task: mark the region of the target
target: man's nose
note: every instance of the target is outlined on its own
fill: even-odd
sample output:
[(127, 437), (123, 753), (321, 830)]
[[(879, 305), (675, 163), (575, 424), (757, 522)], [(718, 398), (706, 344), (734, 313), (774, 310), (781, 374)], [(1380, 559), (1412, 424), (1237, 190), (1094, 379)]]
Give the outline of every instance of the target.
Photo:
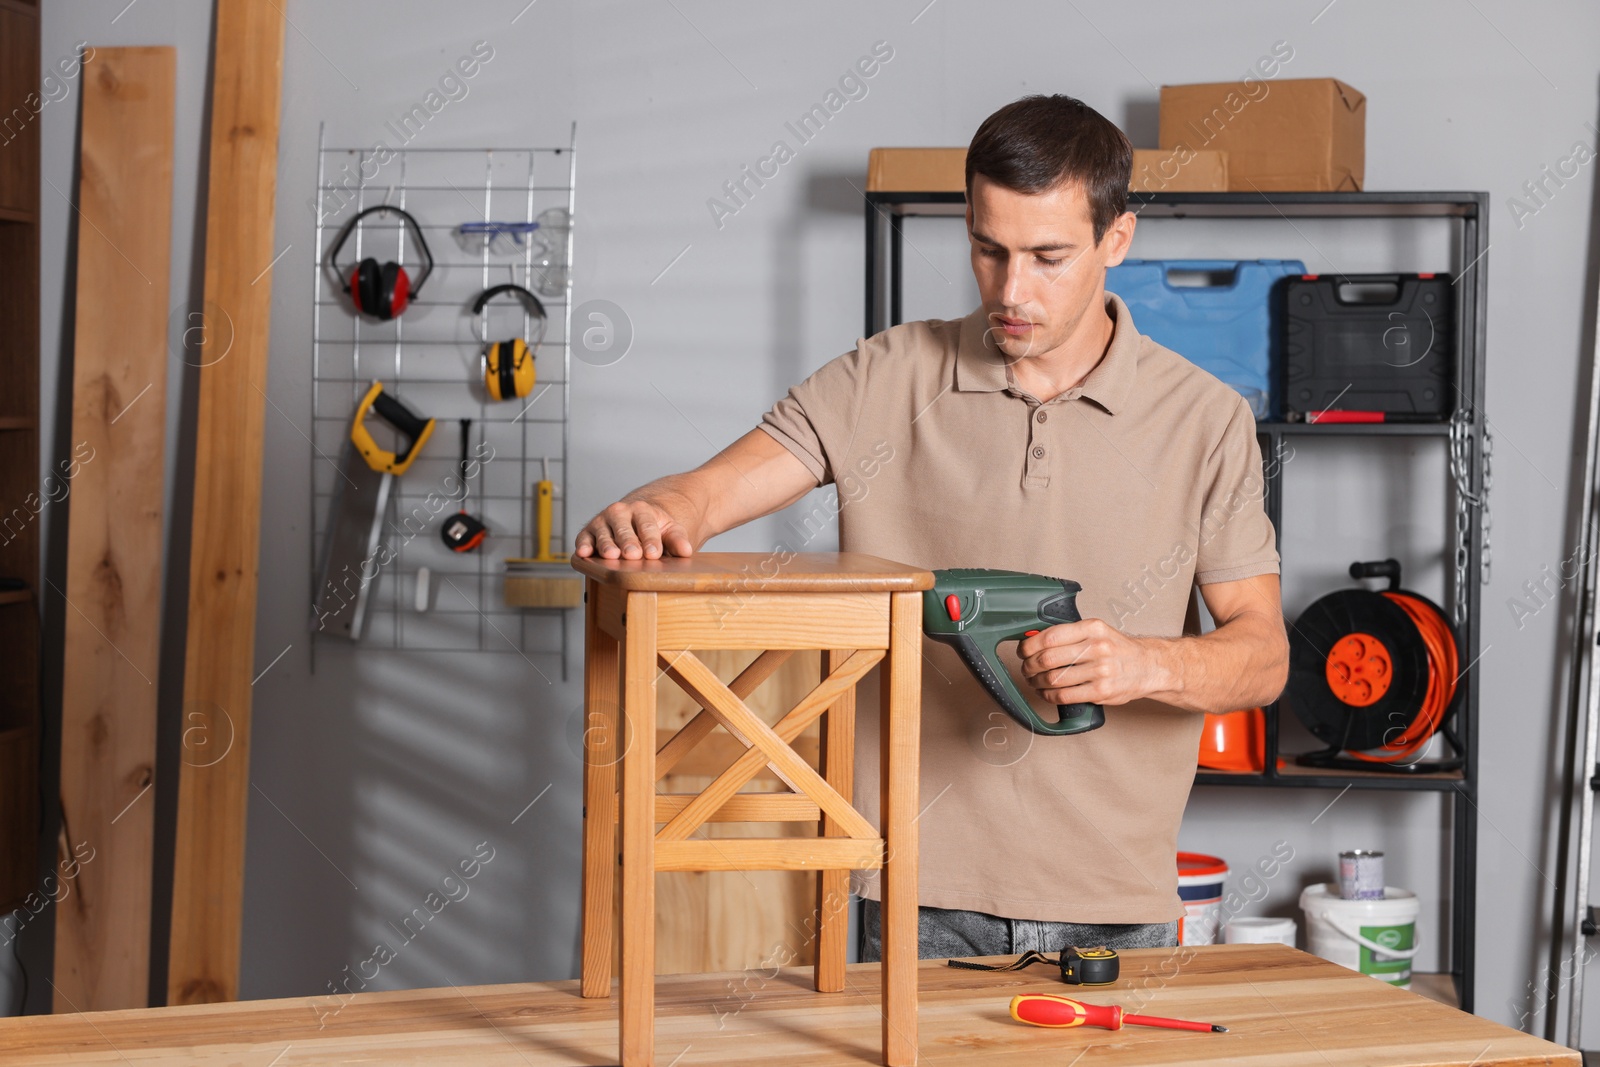
[(1002, 294), (1002, 302), (1009, 307), (1017, 307), (1027, 302), (1028, 293), (1023, 264), (1023, 257), (1012, 256), (1007, 259)]

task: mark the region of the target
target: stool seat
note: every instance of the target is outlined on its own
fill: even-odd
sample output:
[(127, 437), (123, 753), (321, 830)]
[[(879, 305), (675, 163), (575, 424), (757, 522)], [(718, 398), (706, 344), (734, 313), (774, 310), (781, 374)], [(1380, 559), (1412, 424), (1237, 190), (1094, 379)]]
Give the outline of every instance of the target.
[[(843, 991), (850, 869), (882, 870), (884, 1064), (903, 1067), (916, 1064), (917, 811), (922, 591), (934, 585), (930, 571), (860, 553), (706, 553), (652, 560), (572, 559), (572, 566), (586, 577), (582, 995), (609, 996), (612, 977), (612, 911), (621, 863), (619, 1057), (624, 1067), (652, 1067), (653, 1051), (655, 872), (672, 870), (817, 870), (816, 989), (822, 993)], [(881, 668), (881, 827), (875, 827), (852, 805), (855, 685), (874, 666)], [(823, 676), (811, 691), (770, 726), (743, 702), (797, 650), (821, 650)], [(720, 725), (746, 749), (698, 794), (658, 794), (657, 782)], [(656, 685), (664, 674), (701, 706), (698, 714), (656, 749)], [(709, 822), (817, 822), (817, 836), (769, 838), (693, 836)], [(708, 649), (760, 650), (757, 658), (729, 683), (720, 679), (694, 652)], [(818, 767), (813, 768), (790, 745), (809, 725), (821, 721)], [(766, 767), (789, 788), (768, 793), (742, 791)]]
[(575, 569), (601, 583), (632, 591), (726, 593), (757, 590), (768, 592), (877, 592), (922, 591), (933, 587), (932, 572), (862, 553), (810, 553), (792, 556), (792, 562), (780, 563), (776, 554), (761, 553), (712, 552), (692, 556), (634, 560), (576, 557), (571, 561)]

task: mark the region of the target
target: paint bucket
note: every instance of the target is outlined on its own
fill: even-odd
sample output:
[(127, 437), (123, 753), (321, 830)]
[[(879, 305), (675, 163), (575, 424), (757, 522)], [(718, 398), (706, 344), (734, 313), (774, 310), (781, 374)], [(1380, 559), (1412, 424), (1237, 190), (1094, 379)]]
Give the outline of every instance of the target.
[(1178, 852), (1177, 857), (1179, 880), (1179, 894), (1185, 909), (1185, 916), (1180, 922), (1179, 937), (1181, 945), (1209, 945), (1217, 943), (1224, 885), (1229, 869), (1225, 861), (1217, 857), (1196, 853)]
[(1314, 955), (1404, 989), (1410, 988), (1411, 962), (1417, 951), (1416, 922), (1421, 907), (1414, 892), (1385, 886), (1383, 899), (1347, 900), (1340, 898), (1338, 884), (1309, 885), (1300, 895), (1300, 905), (1306, 916), (1308, 950)]
[(1255, 944), (1280, 943), (1293, 948), (1296, 943), (1297, 923), (1291, 918), (1241, 917), (1230, 920), (1224, 930), (1225, 944)]

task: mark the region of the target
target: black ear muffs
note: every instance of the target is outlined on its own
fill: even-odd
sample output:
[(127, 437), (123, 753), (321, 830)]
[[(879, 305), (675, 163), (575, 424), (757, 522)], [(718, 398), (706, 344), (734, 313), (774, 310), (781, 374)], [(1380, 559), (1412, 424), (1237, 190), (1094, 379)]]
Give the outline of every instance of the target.
[[(483, 374), (486, 391), (493, 401), (525, 397), (532, 392), (536, 379), (535, 355), (547, 325), (546, 313), (541, 301), (529, 290), (516, 284), (504, 284), (485, 290), (474, 302), (472, 310), (479, 317), (480, 337), (485, 342)], [(485, 336), (483, 314), (490, 299), (503, 294), (516, 295), (523, 303), (527, 313), (538, 320), (537, 336), (531, 341), (521, 337), (490, 343)]]
[[(434, 262), (422, 230), (415, 218), (401, 208), (390, 205), (378, 205), (359, 212), (346, 223), (329, 253), (328, 263), (343, 290), (350, 296), (357, 311), (382, 320), (392, 319), (403, 313), (433, 270)], [(400, 263), (392, 261), (380, 263), (375, 257), (366, 257), (347, 269), (341, 270), (336, 262), (339, 253), (361, 219), (379, 212), (397, 214), (414, 235), (423, 263), (422, 270), (414, 281)]]

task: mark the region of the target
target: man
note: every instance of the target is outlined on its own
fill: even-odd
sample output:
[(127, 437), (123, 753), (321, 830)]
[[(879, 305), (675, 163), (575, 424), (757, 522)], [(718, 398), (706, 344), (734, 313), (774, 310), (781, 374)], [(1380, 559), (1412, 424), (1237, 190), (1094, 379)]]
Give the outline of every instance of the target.
[[(1018, 643), (1016, 668), (1037, 692), (1039, 705), (1097, 702), (1108, 709), (1104, 728), (1072, 737), (1033, 736), (1003, 716), (944, 644), (924, 643), (918, 945), (923, 958), (1058, 951), (1064, 944), (1174, 945), (1180, 915), (1175, 862), (1178, 829), (1193, 779), (1202, 715), (1268, 704), (1287, 681), (1287, 650), (1273, 528), (1263, 512), (1261, 458), (1249, 405), (1222, 382), (1139, 334), (1124, 303), (1104, 290), (1105, 270), (1125, 258), (1137, 221), (1126, 209), (1132, 150), (1122, 132), (1074, 98), (1032, 96), (1002, 108), (981, 125), (967, 152), (967, 223), (981, 308), (961, 320), (906, 323), (866, 340), (789, 391), (756, 428), (697, 470), (652, 482), (602, 511), (577, 537), (576, 553), (614, 559), (690, 554), (715, 534), (787, 506), (830, 480), (840, 487), (840, 547), (930, 568), (992, 567), (1077, 579), (1082, 622), (1052, 626)], [(860, 699), (855, 794), (865, 815), (877, 818), (877, 701)], [(858, 872), (852, 884), (863, 902), (863, 960), (880, 949), (877, 872)], [(1196, 585), (1217, 625), (1202, 637), (1190, 607)]]

